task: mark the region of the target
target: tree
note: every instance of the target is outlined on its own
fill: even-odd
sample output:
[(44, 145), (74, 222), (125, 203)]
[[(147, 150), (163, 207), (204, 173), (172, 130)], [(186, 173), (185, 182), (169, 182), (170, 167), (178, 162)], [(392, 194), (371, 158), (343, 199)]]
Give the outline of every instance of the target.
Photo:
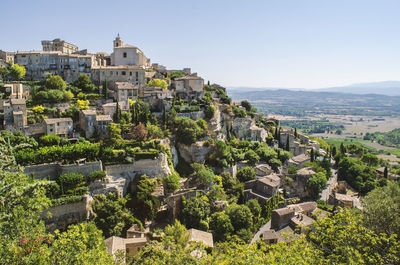
[(201, 138), (205, 136), (206, 133), (204, 129), (203, 129), (194, 121), (186, 117), (179, 117), (181, 118), (177, 118), (177, 130), (176, 134), (177, 136), (177, 140), (184, 144), (189, 145), (195, 142)]
[(191, 165), (193, 169), (193, 173), (189, 177), (198, 185), (203, 186), (207, 186), (216, 181), (216, 180), (215, 176), (213, 172), (210, 168), (198, 163), (194, 163)]
[(285, 148), (286, 151), (290, 151), (290, 139), (288, 134), (287, 136)]
[(80, 89), (84, 92), (88, 93), (96, 91), (96, 87), (92, 82), (89, 77), (85, 74), (80, 74), (78, 78), (73, 83), (74, 86)]
[(140, 123), (132, 129), (131, 134), (132, 138), (139, 141), (143, 141), (147, 138), (148, 132), (145, 126), (141, 123)]
[(383, 176), (386, 180), (388, 177), (388, 170), (387, 166), (385, 166), (384, 171), (384, 176)]
[(159, 139), (164, 138), (164, 133), (160, 127), (156, 125), (149, 124), (145, 127), (147, 128), (149, 138), (154, 139)]
[(204, 112), (205, 116), (206, 119), (211, 120), (209, 119), (213, 118), (214, 115), (216, 110), (214, 106), (212, 105), (207, 105), (205, 108)]
[(315, 158), (314, 152), (314, 148), (311, 148), (310, 155), (310, 162), (314, 162), (314, 156)]
[(180, 218), (183, 224), (188, 228), (195, 228), (199, 229), (201, 225), (201, 221), (206, 221), (210, 214), (210, 207), (209, 203), (203, 200), (202, 198), (198, 197), (193, 197), (189, 199), (183, 204), (182, 209), (180, 214)]
[(24, 66), (21, 66), (17, 64), (14, 64), (10, 67), (8, 75), (10, 76), (12, 80), (20, 80), (24, 78), (26, 73), (26, 70)]
[(113, 115), (113, 119), (115, 123), (119, 123), (121, 121), (121, 117), (122, 115), (121, 110), (119, 104), (119, 103), (117, 100), (116, 106), (116, 110), (114, 114)]
[(65, 173), (59, 176), (58, 181), (59, 183), (63, 194), (65, 194), (74, 190), (78, 187), (81, 186), (84, 179), (83, 175), (80, 173), (75, 173), (73, 172), (69, 173)]
[(240, 168), (237, 172), (237, 178), (240, 182), (244, 182), (255, 179), (256, 178), (256, 174), (255, 170), (251, 167), (247, 166), (247, 167)]
[(137, 186), (137, 190), (135, 195), (136, 201), (136, 212), (140, 220), (144, 221), (147, 220), (153, 220), (155, 217), (157, 212), (160, 205), (159, 200), (152, 194), (154, 191), (157, 184), (146, 175), (142, 175), (139, 179)]
[(65, 90), (66, 86), (66, 82), (60, 77), (62, 76), (56, 75), (50, 75), (45, 81), (45, 85), (46, 89), (51, 90)]
[(121, 134), (121, 130), (118, 125), (119, 124), (114, 123), (110, 123), (108, 127), (107, 128), (107, 136), (106, 141), (108, 145), (114, 145), (117, 141), (122, 139)]
[(326, 175), (322, 172), (318, 172), (308, 179), (307, 183), (307, 187), (310, 188), (311, 192), (313, 197), (316, 198), (321, 191), (326, 187), (327, 183)]
[(251, 103), (246, 100), (242, 101), (241, 102), (241, 106), (245, 108), (247, 110), (245, 111), (251, 112), (255, 112), (255, 110), (253, 106), (252, 107)]
[(93, 223), (83, 223), (69, 226), (67, 231), (62, 233), (57, 230), (55, 232), (55, 239), (52, 245), (49, 259), (51, 264), (114, 264), (113, 256), (107, 253), (103, 238), (100, 232)]
[(163, 178), (163, 182), (164, 192), (165, 194), (172, 193), (179, 189), (180, 187), (180, 178), (178, 174), (177, 173), (173, 173), (173, 174)]
[(87, 100), (80, 100), (78, 99), (76, 103), (76, 107), (81, 110), (88, 109), (89, 109), (89, 101)]
[(268, 163), (274, 171), (278, 171), (278, 169), (282, 166), (282, 162), (278, 159), (274, 158), (272, 159), (271, 159)]
[(252, 199), (248, 201), (247, 200), (246, 205), (250, 210), (253, 216), (253, 217), (258, 218), (260, 216), (262, 209), (257, 199)]
[(362, 155), (361, 160), (362, 161), (368, 165), (371, 166), (375, 167), (378, 166), (379, 162), (379, 158), (376, 156), (370, 153), (365, 153), (367, 154)]
[(255, 151), (254, 151), (250, 149), (251, 150), (248, 150), (245, 154), (244, 158), (248, 161), (249, 165), (250, 165), (254, 166), (260, 159), (260, 158)]
[(157, 79), (153, 79), (148, 82), (148, 85), (152, 87), (160, 87), (164, 89), (167, 89), (168, 88), (168, 84), (165, 80)]
[(172, 71), (170, 75), (170, 77), (173, 81), (174, 80), (178, 78), (182, 78), (181, 77), (185, 76), (185, 73), (181, 71)]
[(252, 228), (253, 223), (252, 218), (252, 214), (249, 208), (245, 205), (239, 205), (234, 203), (234, 204), (229, 205), (227, 209), (226, 208), (226, 213), (229, 217), (230, 219), (235, 232), (239, 231), (242, 229), (248, 229)]
[(372, 230), (377, 233), (385, 233), (388, 235), (398, 234), (399, 236), (400, 230), (400, 185), (394, 182), (389, 182), (387, 186), (377, 188), (368, 193), (362, 200), (363, 206), (363, 220), (365, 221), (365, 225)]
[(127, 231), (131, 226), (135, 224), (139, 224), (139, 227), (142, 227), (142, 223), (134, 217), (127, 207), (127, 199), (119, 197), (116, 193), (111, 192), (106, 195), (102, 194), (96, 195), (94, 198), (93, 206), (93, 210), (95, 214), (94, 222), (99, 229), (103, 231), (103, 235), (107, 238), (111, 236), (115, 236), (124, 237)]
[(212, 215), (211, 214), (210, 226), (213, 236), (216, 241), (225, 241), (231, 234), (234, 230), (234, 229), (231, 223), (229, 216), (227, 215), (223, 212), (217, 212)]
[(103, 84), (103, 93), (104, 99), (108, 99), (108, 82), (105, 80)]
[(223, 201), (227, 199), (227, 196), (222, 186), (218, 185), (213, 185), (207, 195), (208, 195), (208, 198), (213, 201)]
[(164, 232), (163, 243), (170, 246), (171, 244), (179, 246), (181, 248), (185, 248), (189, 242), (189, 234), (185, 226), (181, 224), (178, 220), (175, 220), (174, 224), (172, 225), (168, 225), (164, 230)]

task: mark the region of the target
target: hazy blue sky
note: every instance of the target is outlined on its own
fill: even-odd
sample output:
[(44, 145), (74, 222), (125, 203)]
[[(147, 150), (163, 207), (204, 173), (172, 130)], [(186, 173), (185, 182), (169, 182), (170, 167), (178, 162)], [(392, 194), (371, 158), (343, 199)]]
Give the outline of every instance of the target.
[(133, 0), (103, 1), (72, 0), (68, 1), (16, 0), (1, 0), (0, 7), (2, 25), (0, 31), (0, 49), (11, 51), (41, 49), (41, 40), (59, 37), (77, 45), (82, 49), (86, 48), (91, 52), (104, 51), (112, 53), (112, 41), (119, 32), (124, 42), (140, 47), (151, 60), (173, 68), (191, 67), (207, 80), (229, 86), (280, 87), (316, 88), (362, 82), (400, 79), (400, 0), (266, 0), (262, 1), (206, 0), (199, 1), (181, 0), (169, 0), (137, 1)]

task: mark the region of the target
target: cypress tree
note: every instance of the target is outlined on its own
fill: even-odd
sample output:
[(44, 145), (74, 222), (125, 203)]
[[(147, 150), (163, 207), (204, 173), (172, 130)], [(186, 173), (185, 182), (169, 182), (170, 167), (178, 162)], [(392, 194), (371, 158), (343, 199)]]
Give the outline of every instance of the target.
[(117, 100), (116, 109), (116, 110), (114, 114), (114, 121), (117, 123), (119, 123), (121, 119), (121, 111), (119, 106), (119, 102)]
[(384, 178), (387, 179), (388, 177), (388, 170), (387, 165), (384, 169)]
[(103, 84), (103, 94), (105, 99), (109, 98), (108, 97), (108, 84), (106, 79)]
[(290, 140), (289, 133), (287, 136), (285, 149), (287, 150), (285, 151), (290, 151)]
[(314, 150), (312, 147), (310, 154), (310, 158), (311, 160), (309, 161), (314, 162)]
[(340, 152), (343, 154), (347, 153), (346, 152), (346, 150), (343, 144), (344, 143), (341, 143), (340, 148)]
[(337, 146), (333, 146), (332, 151), (333, 152), (331, 152), (333, 157), (335, 157), (337, 152), (336, 147)]
[(295, 138), (298, 138), (297, 128), (295, 128), (294, 133)]

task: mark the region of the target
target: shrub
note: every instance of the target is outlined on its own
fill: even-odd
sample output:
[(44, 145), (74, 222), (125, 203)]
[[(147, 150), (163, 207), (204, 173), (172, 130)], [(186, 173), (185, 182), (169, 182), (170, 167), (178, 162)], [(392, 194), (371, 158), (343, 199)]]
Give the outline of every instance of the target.
[(58, 179), (58, 183), (60, 184), (62, 191), (64, 194), (68, 191), (73, 190), (79, 186), (84, 180), (84, 178), (82, 174), (80, 173), (64, 173), (66, 174), (62, 174)]
[(205, 114), (206, 119), (211, 119), (214, 115), (216, 110), (214, 106), (212, 105), (207, 105), (205, 108), (204, 112)]
[(96, 180), (101, 180), (105, 179), (106, 175), (107, 174), (103, 171), (100, 170), (96, 171), (91, 172), (87, 177), (86, 175), (86, 180), (88, 183), (92, 182)]
[(256, 178), (256, 174), (255, 170), (251, 167), (247, 166), (247, 167), (240, 168), (237, 172), (237, 178), (240, 182), (244, 182), (255, 179)]

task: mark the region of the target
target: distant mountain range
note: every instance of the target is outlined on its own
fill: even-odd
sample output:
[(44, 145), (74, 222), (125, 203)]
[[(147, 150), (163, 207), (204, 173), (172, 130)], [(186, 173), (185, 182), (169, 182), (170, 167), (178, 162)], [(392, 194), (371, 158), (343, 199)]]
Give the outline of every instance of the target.
[(361, 94), (378, 94), (390, 96), (400, 96), (400, 81), (381, 81), (383, 82), (364, 83), (354, 84), (346, 86), (315, 89), (293, 88), (278, 88), (268, 87), (264, 88), (244, 87), (231, 87), (227, 89), (233, 92), (254, 91), (277, 90), (305, 91), (314, 92), (336, 92), (340, 93)]

